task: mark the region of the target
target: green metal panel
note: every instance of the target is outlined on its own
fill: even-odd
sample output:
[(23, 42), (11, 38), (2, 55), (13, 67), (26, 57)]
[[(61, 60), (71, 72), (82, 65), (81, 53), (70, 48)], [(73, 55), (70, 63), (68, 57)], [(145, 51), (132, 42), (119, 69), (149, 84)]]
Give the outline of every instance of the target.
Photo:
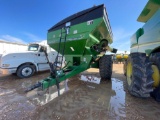
[(159, 8), (160, 6), (160, 0), (149, 0), (145, 7), (141, 13), (137, 20), (140, 22), (147, 22), (155, 13)]
[(133, 47), (138, 44), (138, 40), (140, 36), (144, 34), (144, 32), (143, 28), (141, 28), (137, 30), (135, 34), (132, 35), (131, 40), (131, 47)]
[[(77, 25), (71, 26), (69, 31), (70, 31), (68, 35), (67, 34), (67, 39), (65, 44), (66, 44), (65, 54), (82, 54), (85, 47), (85, 46), (89, 47), (95, 43), (99, 42), (102, 39), (106, 39), (110, 42), (108, 43), (112, 43), (112, 36), (110, 36), (110, 34), (107, 28), (103, 18), (100, 18), (93, 20), (93, 24), (87, 25), (87, 22), (82, 23)], [(60, 37), (60, 30), (56, 30), (56, 31), (49, 32), (47, 36), (47, 41), (48, 43), (53, 49), (58, 50), (58, 45)], [(77, 49), (73, 52), (72, 52), (70, 47), (74, 47), (72, 48)], [(63, 40), (61, 45), (62, 47), (63, 45)], [(81, 47), (78, 47), (79, 46)]]
[(83, 62), (80, 66), (75, 66), (73, 70), (72, 71), (68, 73), (63, 76), (59, 77), (58, 79), (56, 78), (49, 77), (45, 79), (44, 78), (41, 82), (42, 86), (43, 91), (44, 90), (51, 86), (56, 85), (56, 79), (60, 82), (66, 80), (66, 79), (71, 77), (77, 74), (86, 70), (90, 67), (90, 65), (89, 67), (90, 63)]
[[(142, 28), (138, 29), (136, 33), (131, 37), (131, 53), (134, 52), (139, 52), (146, 53), (148, 55), (154, 50), (160, 46), (160, 32), (159, 34), (160, 28), (160, 1), (158, 0), (150, 0), (145, 7), (141, 14), (139, 18), (140, 21), (146, 22)], [(147, 14), (147, 10), (149, 11)]]
[[(91, 8), (73, 15), (65, 19), (58, 23), (49, 30), (47, 36), (47, 41), (48, 45), (57, 51), (59, 50), (59, 44), (61, 49), (59, 51), (62, 55), (64, 46), (65, 44), (64, 55), (67, 65), (59, 70), (55, 69), (56, 73), (52, 72), (51, 76), (41, 81), (39, 85), (44, 89), (45, 89), (60, 82), (77, 74), (86, 70), (91, 67), (95, 67), (98, 68), (98, 60), (99, 56), (98, 56), (102, 51), (105, 52), (107, 48), (108, 44), (110, 44), (113, 42), (112, 33), (108, 18), (104, 5), (99, 5), (101, 6), (93, 7)], [(66, 29), (68, 29), (66, 40), (64, 39), (60, 42), (60, 38), (64, 38), (65, 34), (61, 34), (61, 30), (64, 30), (60, 27), (64, 27), (66, 23), (64, 23), (69, 21), (71, 21), (71, 22), (70, 26)], [(98, 45), (98, 48), (94, 49), (95, 45), (97, 47)], [(96, 17), (92, 16), (95, 14)], [(88, 18), (86, 19), (84, 21), (84, 18)], [(90, 21), (90, 18), (94, 18), (92, 19)], [(69, 72), (65, 72), (69, 70)], [(109, 49), (111, 49), (110, 46)], [(86, 15), (89, 14), (88, 16)]]

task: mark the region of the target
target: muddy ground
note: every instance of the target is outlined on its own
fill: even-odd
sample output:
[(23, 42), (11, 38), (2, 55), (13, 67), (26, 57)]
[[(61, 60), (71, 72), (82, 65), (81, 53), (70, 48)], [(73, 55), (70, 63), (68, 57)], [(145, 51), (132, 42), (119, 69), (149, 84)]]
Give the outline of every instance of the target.
[[(66, 81), (61, 83), (60, 88), (61, 95), (58, 97), (57, 93), (56, 86), (53, 87), (48, 90), (43, 92), (41, 91), (35, 90), (26, 94), (24, 91), (27, 87), (48, 76), (50, 72), (42, 72), (33, 76), (33, 77), (25, 79), (20, 79), (16, 76), (12, 75), (6, 76), (1, 76), (0, 79), (0, 120), (61, 120), (126, 120), (135, 120), (133, 119), (142, 120), (156, 120), (160, 118), (160, 103), (156, 102), (153, 98), (143, 99), (137, 98), (130, 95), (127, 90), (126, 86), (126, 82), (125, 78), (123, 74), (123, 64), (113, 64), (113, 73), (111, 81), (101, 81), (100, 85), (81, 81), (80, 79), (80, 75), (78, 75)], [(90, 69), (80, 74), (84, 75), (99, 77), (98, 69)]]

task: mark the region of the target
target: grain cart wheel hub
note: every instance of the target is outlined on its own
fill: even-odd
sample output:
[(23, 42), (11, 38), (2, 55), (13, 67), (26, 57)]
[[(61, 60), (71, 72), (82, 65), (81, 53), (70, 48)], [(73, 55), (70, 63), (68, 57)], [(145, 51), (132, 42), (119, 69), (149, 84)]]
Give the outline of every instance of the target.
[(156, 65), (152, 65), (152, 68), (153, 72), (152, 77), (154, 81), (153, 85), (154, 87), (158, 87), (160, 82), (160, 73), (158, 67)]
[(132, 66), (131, 62), (128, 62), (127, 67), (127, 80), (129, 87), (131, 85), (132, 73)]

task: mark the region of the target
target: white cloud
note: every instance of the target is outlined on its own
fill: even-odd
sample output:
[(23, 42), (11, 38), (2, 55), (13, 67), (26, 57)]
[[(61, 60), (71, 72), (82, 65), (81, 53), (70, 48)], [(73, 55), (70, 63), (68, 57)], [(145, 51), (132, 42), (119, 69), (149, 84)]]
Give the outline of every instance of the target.
[(133, 32), (132, 31), (128, 31), (123, 28), (113, 28), (113, 35), (114, 33), (113, 40), (113, 44), (111, 46), (118, 49), (118, 51), (130, 51), (130, 38), (133, 34)]
[(122, 28), (113, 28), (113, 40), (116, 41), (125, 40), (129, 40), (131, 36), (133, 33), (132, 31), (128, 31)]
[(22, 33), (27, 36), (31, 41), (38, 42), (43, 40), (43, 39), (31, 33), (25, 32)]
[(0, 39), (4, 41), (8, 41), (13, 42), (26, 44), (27, 43), (23, 40), (19, 38), (9, 35), (2, 35), (1, 37), (0, 35)]

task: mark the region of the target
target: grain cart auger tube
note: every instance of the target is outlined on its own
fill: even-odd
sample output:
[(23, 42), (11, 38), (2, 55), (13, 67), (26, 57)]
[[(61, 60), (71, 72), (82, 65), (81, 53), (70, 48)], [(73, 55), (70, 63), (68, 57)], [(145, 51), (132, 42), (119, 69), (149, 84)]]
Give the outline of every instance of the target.
[(105, 55), (106, 51), (110, 51), (111, 52), (116, 53), (117, 49), (112, 48), (109, 46), (113, 41), (112, 36), (112, 32), (110, 24), (106, 11), (105, 7), (102, 3), (102, 5), (96, 6), (93, 7), (82, 11), (68, 17), (61, 21), (56, 24), (51, 28), (48, 31), (47, 39), (48, 45), (57, 51), (63, 56), (65, 57), (66, 62), (66, 66), (62, 67), (61, 66), (62, 62), (60, 62), (60, 67), (57, 66), (58, 60), (58, 54), (56, 59), (55, 64), (52, 65), (53, 69), (50, 76), (42, 80), (35, 85), (25, 91), (29, 91), (37, 87), (41, 87), (42, 89), (43, 90), (50, 87), (50, 86), (57, 85), (58, 90), (59, 88), (59, 83), (69, 78), (86, 70), (91, 67), (100, 69), (100, 74), (102, 78), (107, 79), (111, 79), (112, 71), (112, 56), (110, 55)]
[(145, 98), (150, 96), (150, 94), (158, 101), (160, 101), (160, 32), (160, 0), (149, 0), (145, 7), (138, 18), (138, 21), (143, 22), (145, 23), (143, 27), (138, 29), (135, 34), (131, 37), (131, 46), (130, 53), (131, 53), (125, 65), (123, 66), (127, 66), (124, 69), (127, 78), (128, 88), (129, 91), (132, 95)]

